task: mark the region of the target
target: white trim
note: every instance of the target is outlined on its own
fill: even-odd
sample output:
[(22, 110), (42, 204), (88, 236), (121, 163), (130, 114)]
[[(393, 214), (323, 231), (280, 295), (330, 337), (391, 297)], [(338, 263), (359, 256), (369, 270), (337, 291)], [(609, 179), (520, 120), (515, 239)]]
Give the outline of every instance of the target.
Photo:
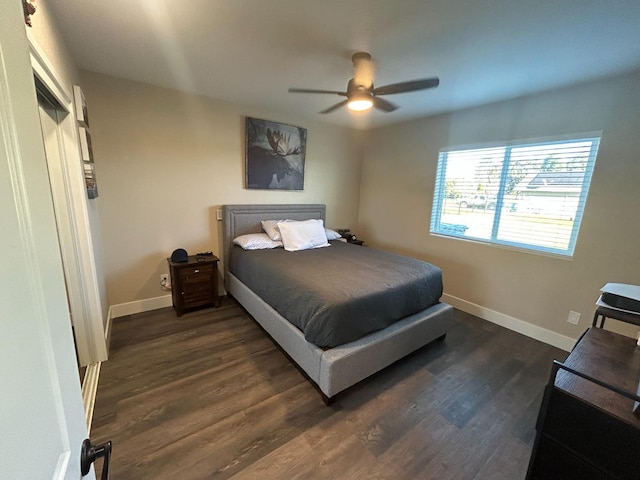
[(71, 451), (65, 451), (58, 456), (58, 461), (55, 469), (53, 473), (51, 478), (55, 480), (65, 480), (67, 476), (71, 455)]
[(171, 295), (166, 295), (152, 298), (129, 302), (110, 306), (108, 317), (111, 319), (127, 315), (135, 314), (173, 306), (172, 305), (172, 300)]
[(562, 254), (539, 250), (527, 247), (522, 247), (508, 244), (498, 243), (473, 237), (455, 236), (438, 232), (430, 231), (429, 235), (440, 238), (465, 242), (470, 243), (474, 243), (478, 245), (486, 246), (491, 248), (504, 249), (526, 254), (542, 256), (570, 262), (573, 261), (573, 255)]
[(96, 363), (87, 366), (82, 385), (82, 396), (85, 413), (85, 417), (87, 428), (90, 434), (98, 385), (100, 371), (102, 362)]
[(569, 133), (563, 134), (529, 138), (504, 140), (504, 141), (496, 140), (498, 141), (469, 144), (447, 146), (440, 149), (439, 153), (449, 153), (457, 151), (474, 150), (518, 146), (541, 143), (548, 143), (561, 142), (575, 140), (579, 141), (602, 137), (603, 130), (595, 130), (578, 133)]
[[(43, 82), (58, 101), (65, 109), (72, 103), (72, 99), (69, 93), (62, 83), (59, 76), (55, 72), (54, 68), (44, 53), (43, 49), (39, 45), (29, 30), (27, 30), (27, 37), (29, 41), (31, 63), (34, 73)], [(71, 112), (73, 109), (66, 111)]]
[(60, 238), (65, 238), (67, 242), (61, 242), (62, 255), (68, 286), (74, 290), (68, 294), (72, 305), (72, 316), (80, 365), (88, 365), (108, 359), (104, 332), (102, 304), (95, 263), (88, 208), (88, 201), (81, 163), (78, 132), (72, 96), (64, 84), (33, 35), (27, 30), (31, 67), (35, 74), (68, 114), (63, 118), (58, 118), (58, 133), (61, 176), (60, 180), (65, 188), (52, 192), (59, 205), (64, 205), (68, 219), (68, 228), (58, 232)]
[(443, 293), (441, 300), (450, 304), (460, 310), (519, 333), (566, 351), (571, 351), (576, 341), (576, 339), (562, 335), (552, 331), (496, 311), (462, 299), (446, 293)]
[(110, 307), (107, 314), (107, 318), (105, 324), (104, 331), (105, 343), (106, 341), (107, 355), (111, 347), (110, 346), (112, 322), (113, 319), (111, 315), (112, 313)]

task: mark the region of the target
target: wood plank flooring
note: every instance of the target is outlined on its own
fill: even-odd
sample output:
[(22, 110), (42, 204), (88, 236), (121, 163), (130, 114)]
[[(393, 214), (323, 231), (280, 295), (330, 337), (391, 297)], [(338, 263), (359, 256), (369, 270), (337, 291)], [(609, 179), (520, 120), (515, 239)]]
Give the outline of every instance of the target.
[(318, 392), (233, 299), (224, 298), (221, 307), (187, 314), (178, 319), (171, 308), (119, 318), (113, 323), (110, 359), (102, 365), (91, 436), (94, 443), (113, 440), (111, 479), (316, 479), (524, 479), (535, 432), (535, 420), (553, 358), (564, 359), (567, 353), (459, 311), (454, 314), (455, 323), (445, 341), (429, 345), (348, 390), (327, 408)]

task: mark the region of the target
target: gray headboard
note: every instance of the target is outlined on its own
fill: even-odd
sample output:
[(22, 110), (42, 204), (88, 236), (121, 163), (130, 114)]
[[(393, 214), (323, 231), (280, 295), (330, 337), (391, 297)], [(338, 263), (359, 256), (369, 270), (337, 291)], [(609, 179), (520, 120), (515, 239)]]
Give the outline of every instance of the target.
[(246, 205), (226, 205), (222, 207), (224, 216), (223, 239), (225, 278), (229, 263), (228, 262), (233, 240), (237, 236), (249, 233), (262, 233), (261, 220), (274, 220), (287, 219), (296, 220), (319, 219), (325, 221), (326, 209), (325, 204), (248, 204)]

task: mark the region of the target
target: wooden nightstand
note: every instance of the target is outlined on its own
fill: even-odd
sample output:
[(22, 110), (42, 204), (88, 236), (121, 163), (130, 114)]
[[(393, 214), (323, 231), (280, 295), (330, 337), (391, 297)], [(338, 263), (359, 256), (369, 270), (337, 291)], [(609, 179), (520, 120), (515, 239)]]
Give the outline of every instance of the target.
[(189, 256), (187, 262), (177, 263), (167, 259), (171, 277), (173, 306), (178, 316), (182, 315), (184, 311), (212, 306), (217, 307), (219, 299), (218, 292), (218, 279), (217, 264), (219, 260), (215, 255), (201, 257)]

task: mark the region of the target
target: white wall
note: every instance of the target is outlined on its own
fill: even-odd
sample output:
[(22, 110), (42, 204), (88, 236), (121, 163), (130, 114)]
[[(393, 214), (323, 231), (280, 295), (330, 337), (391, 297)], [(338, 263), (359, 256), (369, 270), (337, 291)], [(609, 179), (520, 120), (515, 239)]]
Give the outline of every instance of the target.
[[(636, 218), (640, 205), (640, 73), (458, 112), (373, 130), (367, 133), (362, 173), (358, 234), (370, 244), (425, 259), (443, 267), (446, 294), (575, 339), (590, 324), (599, 290), (607, 282), (640, 284), (640, 223)], [(604, 130), (574, 258), (567, 260), (464, 241), (429, 236), (429, 226), (438, 154), (442, 147), (541, 137), (599, 130)], [(583, 317), (578, 327), (565, 322), (570, 309), (581, 312)], [(638, 328), (626, 326), (618, 330), (633, 335)]]
[[(175, 248), (185, 248), (189, 253), (210, 250), (221, 257), (222, 225), (216, 219), (216, 211), (222, 204), (241, 203), (325, 203), (327, 207), (327, 225), (334, 227), (353, 227), (357, 220), (361, 160), (359, 144), (360, 132), (315, 121), (252, 108), (90, 72), (82, 72), (82, 82), (89, 109), (100, 204), (107, 283), (111, 305), (157, 297), (168, 294), (160, 290), (159, 275), (168, 271), (166, 259)], [(308, 128), (304, 192), (249, 190), (244, 188), (244, 129), (246, 115)]]

